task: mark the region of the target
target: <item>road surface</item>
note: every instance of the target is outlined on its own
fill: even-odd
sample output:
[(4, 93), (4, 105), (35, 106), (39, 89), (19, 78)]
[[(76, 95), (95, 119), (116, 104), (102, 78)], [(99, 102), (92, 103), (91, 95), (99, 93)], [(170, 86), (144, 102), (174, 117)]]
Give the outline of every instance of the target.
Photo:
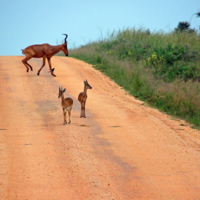
[[(68, 57), (52, 57), (52, 64), (58, 77), (52, 77), (46, 65), (37, 77), (37, 72), (43, 61), (39, 59), (32, 59), (28, 62), (33, 66), (33, 70), (26, 74), (26, 69), (22, 63), (23, 56), (0, 56), (0, 63), (0, 196), (0, 200), (102, 200), (133, 200), (137, 199), (154, 200), (168, 199), (173, 200), (200, 200), (200, 132), (191, 128), (184, 121), (176, 120), (169, 116), (147, 106), (142, 102), (130, 96), (123, 90), (107, 77), (84, 62)], [(66, 89), (65, 97), (70, 97), (75, 101), (72, 109), (71, 124), (63, 125), (63, 115), (61, 105), (61, 100), (58, 96), (58, 91), (61, 86)], [(80, 118), (80, 105), (77, 99), (79, 93), (83, 91), (84, 82), (87, 79), (93, 90), (88, 90), (88, 98), (86, 104), (86, 118)]]

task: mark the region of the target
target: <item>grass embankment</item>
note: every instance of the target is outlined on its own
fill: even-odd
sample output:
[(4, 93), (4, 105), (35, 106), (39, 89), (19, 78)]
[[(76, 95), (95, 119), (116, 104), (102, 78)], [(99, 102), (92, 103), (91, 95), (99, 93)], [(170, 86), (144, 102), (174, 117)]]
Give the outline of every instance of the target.
[(122, 31), (114, 32), (104, 39), (86, 45), (76, 49), (70, 50), (70, 56), (84, 61), (93, 65), (97, 69), (103, 72), (126, 90), (132, 95), (141, 100), (158, 109), (176, 117), (181, 118), (191, 123), (196, 127), (200, 128), (200, 81), (200, 61), (200, 35), (193, 33), (164, 33), (160, 32), (154, 33), (144, 30), (127, 29)]

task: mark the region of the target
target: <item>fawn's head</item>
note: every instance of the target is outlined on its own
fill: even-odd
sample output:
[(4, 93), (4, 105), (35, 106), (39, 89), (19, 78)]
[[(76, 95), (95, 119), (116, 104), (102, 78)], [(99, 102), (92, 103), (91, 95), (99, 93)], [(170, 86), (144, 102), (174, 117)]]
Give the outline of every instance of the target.
[(84, 82), (85, 88), (88, 89), (92, 89), (92, 88), (89, 84), (87, 80), (85, 81)]
[(62, 86), (61, 88), (59, 87), (58, 99), (59, 98), (60, 98), (66, 90), (66, 88), (62, 89)]

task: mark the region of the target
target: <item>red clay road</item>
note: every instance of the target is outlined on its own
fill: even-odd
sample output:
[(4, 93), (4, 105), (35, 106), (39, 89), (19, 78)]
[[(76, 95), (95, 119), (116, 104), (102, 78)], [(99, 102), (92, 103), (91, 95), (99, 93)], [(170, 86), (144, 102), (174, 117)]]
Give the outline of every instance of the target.
[[(130, 96), (123, 90), (107, 77), (84, 62), (68, 57), (52, 57), (52, 64), (58, 77), (52, 77), (46, 65), (37, 77), (37, 72), (43, 61), (39, 59), (33, 59), (28, 62), (33, 66), (33, 70), (26, 74), (26, 69), (22, 63), (23, 56), (0, 56), (0, 200), (7, 200), (106, 200), (134, 200), (138, 199), (149, 200), (200, 200), (200, 132), (191, 128), (183, 121), (173, 119), (169, 116), (147, 106), (142, 102)], [(71, 124), (63, 125), (63, 115), (61, 105), (61, 101), (58, 97), (59, 86), (66, 88), (65, 97), (70, 97), (75, 101), (72, 109)], [(88, 90), (88, 98), (86, 104), (86, 118), (80, 118), (80, 105), (77, 99), (79, 93), (83, 91), (84, 83), (82, 82), (87, 79), (93, 90)]]

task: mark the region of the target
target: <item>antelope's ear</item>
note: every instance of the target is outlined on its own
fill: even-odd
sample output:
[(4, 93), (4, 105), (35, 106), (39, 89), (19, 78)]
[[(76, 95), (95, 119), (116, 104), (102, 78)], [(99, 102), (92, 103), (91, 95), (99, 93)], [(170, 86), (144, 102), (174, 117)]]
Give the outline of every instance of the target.
[(66, 91), (66, 88), (64, 88), (63, 93)]

